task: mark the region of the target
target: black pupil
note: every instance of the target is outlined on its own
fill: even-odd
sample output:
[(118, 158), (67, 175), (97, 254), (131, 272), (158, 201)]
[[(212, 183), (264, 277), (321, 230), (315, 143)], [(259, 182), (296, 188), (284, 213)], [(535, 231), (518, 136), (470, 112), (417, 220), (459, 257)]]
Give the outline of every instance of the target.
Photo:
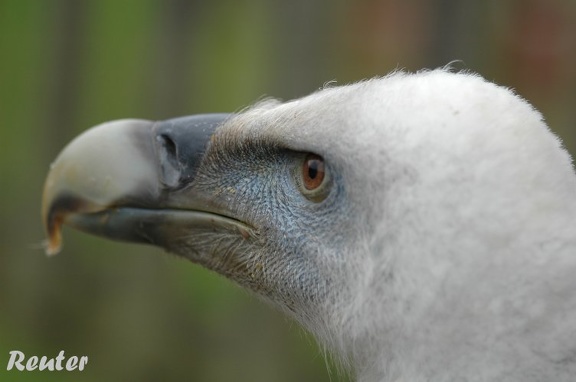
[(314, 179), (317, 177), (318, 173), (318, 160), (309, 160), (308, 165), (308, 175), (310, 179)]

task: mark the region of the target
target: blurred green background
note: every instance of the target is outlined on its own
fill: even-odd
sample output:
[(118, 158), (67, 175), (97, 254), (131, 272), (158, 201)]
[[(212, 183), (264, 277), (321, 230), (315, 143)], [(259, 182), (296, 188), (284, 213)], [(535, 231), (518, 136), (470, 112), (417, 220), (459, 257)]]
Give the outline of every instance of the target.
[[(326, 363), (325, 357), (308, 335), (291, 322), (223, 278), (153, 248), (109, 242), (66, 229), (63, 253), (51, 259), (43, 256), (40, 199), (44, 177), (52, 160), (69, 140), (88, 127), (111, 119), (135, 117), (157, 120), (188, 114), (238, 110), (266, 95), (287, 99), (302, 96), (333, 80), (344, 83), (386, 73), (397, 68), (412, 70), (439, 67), (457, 59), (453, 67), (477, 71), (490, 80), (514, 89), (539, 109), (573, 154), (576, 150), (576, 1), (533, 0), (511, 1), (401, 0), (361, 1), (257, 0), (191, 1), (175, 0), (0, 0), (0, 381), (347, 381), (347, 377)], [(7, 372), (8, 352), (16, 349), (30, 355), (89, 355), (89, 364), (84, 372)]]

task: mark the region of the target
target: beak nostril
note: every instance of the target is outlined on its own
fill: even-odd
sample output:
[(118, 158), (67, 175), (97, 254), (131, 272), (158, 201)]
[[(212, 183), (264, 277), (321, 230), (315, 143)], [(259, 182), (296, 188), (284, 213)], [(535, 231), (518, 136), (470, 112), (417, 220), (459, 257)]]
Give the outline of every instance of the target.
[(160, 165), (162, 172), (162, 183), (167, 186), (174, 187), (178, 185), (180, 178), (181, 166), (178, 156), (178, 151), (177, 146), (173, 139), (166, 133), (161, 133), (156, 138), (159, 143), (160, 159)]
[(173, 162), (178, 162), (178, 152), (176, 144), (172, 138), (167, 134), (164, 133), (159, 135), (158, 139), (161, 143), (163, 148), (166, 150), (167, 156), (167, 157), (172, 158)]
[(167, 189), (178, 189), (184, 187), (194, 179), (199, 165), (212, 135), (217, 127), (222, 125), (231, 116), (228, 114), (204, 114), (177, 118), (159, 122), (154, 127), (154, 137), (161, 174), (161, 182)]

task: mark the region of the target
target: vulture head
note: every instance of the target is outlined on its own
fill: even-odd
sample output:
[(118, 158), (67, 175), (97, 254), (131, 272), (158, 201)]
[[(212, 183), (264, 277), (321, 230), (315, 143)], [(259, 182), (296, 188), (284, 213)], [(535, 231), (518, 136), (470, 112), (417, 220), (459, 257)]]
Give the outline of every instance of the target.
[(96, 126), (72, 141), (52, 164), (43, 193), (43, 218), (49, 239), (47, 250), (52, 254), (60, 249), (62, 224), (108, 238), (155, 245), (233, 280), (296, 319), (362, 381), (523, 381), (573, 381), (576, 374), (576, 178), (569, 155), (544, 123), (540, 114), (518, 96), (473, 74), (434, 70), (414, 74), (398, 73), (346, 86), (326, 88), (303, 98), (287, 102), (266, 100), (236, 114), (197, 115), (156, 122), (141, 120), (119, 120)]

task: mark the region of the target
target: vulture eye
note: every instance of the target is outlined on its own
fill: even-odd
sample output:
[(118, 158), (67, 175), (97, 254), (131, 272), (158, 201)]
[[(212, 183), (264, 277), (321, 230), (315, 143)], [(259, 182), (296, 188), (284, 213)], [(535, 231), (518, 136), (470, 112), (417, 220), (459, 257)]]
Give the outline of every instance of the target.
[(325, 175), (325, 170), (324, 163), (323, 159), (319, 156), (314, 154), (308, 154), (305, 159), (303, 165), (302, 173), (303, 181), (303, 185), (306, 189), (311, 191), (317, 189), (322, 183), (324, 179)]
[(329, 175), (326, 168), (324, 160), (321, 156), (309, 153), (304, 156), (297, 178), (297, 182), (303, 195), (310, 200), (314, 202), (319, 202), (325, 199), (329, 191), (328, 182)]

